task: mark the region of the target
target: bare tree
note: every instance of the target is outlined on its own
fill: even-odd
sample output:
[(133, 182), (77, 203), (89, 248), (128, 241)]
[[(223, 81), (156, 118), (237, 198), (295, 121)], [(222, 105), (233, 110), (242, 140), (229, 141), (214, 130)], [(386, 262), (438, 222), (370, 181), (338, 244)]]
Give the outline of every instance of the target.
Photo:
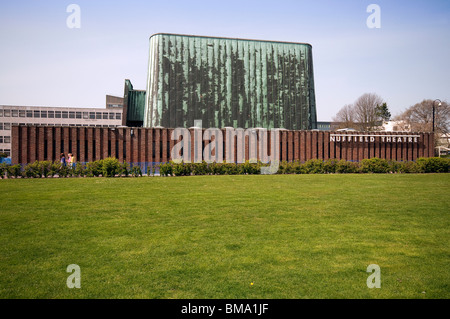
[(380, 124), (379, 122), (389, 114), (388, 107), (381, 97), (373, 93), (365, 93), (356, 100), (354, 104), (348, 104), (343, 106), (333, 118), (333, 121), (339, 123), (337, 128), (345, 128), (350, 127), (365, 131), (371, 131), (376, 129)]
[(345, 128), (351, 128), (355, 126), (354, 113), (354, 108), (352, 104), (347, 104), (343, 106), (333, 118), (333, 121), (337, 123), (337, 127), (338, 129)]
[(384, 103), (383, 99), (379, 95), (372, 93), (365, 93), (355, 101), (354, 106), (355, 116), (356, 120), (360, 125), (360, 129), (367, 131), (371, 131), (375, 129), (379, 124), (381, 118), (378, 111), (378, 107)]
[[(433, 100), (427, 99), (408, 108), (402, 113), (396, 117), (396, 120), (401, 120), (409, 124), (413, 132), (431, 132), (433, 129)], [(435, 139), (437, 140), (441, 134), (448, 134), (450, 131), (450, 105), (445, 101), (443, 101), (440, 106), (437, 101), (435, 104), (435, 129), (436, 135)]]

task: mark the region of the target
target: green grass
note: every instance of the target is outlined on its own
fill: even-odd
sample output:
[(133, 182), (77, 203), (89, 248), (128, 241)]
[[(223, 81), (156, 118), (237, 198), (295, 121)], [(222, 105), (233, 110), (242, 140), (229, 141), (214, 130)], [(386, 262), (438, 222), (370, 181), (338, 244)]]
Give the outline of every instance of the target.
[[(411, 175), (407, 174), (366, 175), (209, 176), (166, 178), (157, 177), (123, 178), (22, 179), (0, 181), (0, 298), (289, 298), (450, 298), (450, 245), (449, 204), (450, 174)], [(66, 285), (68, 264), (78, 264), (81, 268), (81, 289), (69, 289)], [(369, 289), (365, 283), (369, 275), (366, 271), (369, 264), (378, 264), (381, 269), (381, 289)]]

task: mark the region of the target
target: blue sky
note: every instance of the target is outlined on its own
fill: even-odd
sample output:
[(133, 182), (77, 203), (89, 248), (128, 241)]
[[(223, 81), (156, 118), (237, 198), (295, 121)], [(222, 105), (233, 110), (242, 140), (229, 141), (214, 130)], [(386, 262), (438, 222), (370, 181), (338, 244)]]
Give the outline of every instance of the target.
[[(147, 73), (149, 41), (150, 35), (160, 32), (310, 43), (313, 47), (314, 71), (318, 120), (329, 121), (343, 105), (351, 103), (364, 93), (376, 93), (386, 101), (393, 115), (424, 99), (450, 100), (450, 1), (393, 0), (340, 0), (216, 1), (189, 0), (185, 1), (34, 1), (1, 2), (0, 6), (0, 104), (8, 105), (104, 107), (106, 94), (123, 96), (124, 79), (129, 78), (136, 89), (145, 89)], [(81, 10), (81, 29), (67, 28), (67, 6), (73, 3), (79, 5)], [(378, 4), (381, 10), (381, 29), (368, 28), (366, 21), (370, 14), (366, 10), (369, 4)]]

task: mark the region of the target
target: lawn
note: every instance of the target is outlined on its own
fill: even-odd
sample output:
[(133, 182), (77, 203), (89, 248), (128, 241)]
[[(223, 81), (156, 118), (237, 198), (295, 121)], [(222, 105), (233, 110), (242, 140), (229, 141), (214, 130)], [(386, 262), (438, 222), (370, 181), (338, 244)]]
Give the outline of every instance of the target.
[[(0, 298), (258, 298), (289, 299), (314, 298), (450, 298), (450, 217), (449, 208), (450, 174), (383, 174), (337, 175), (216, 176), (116, 178), (18, 179), (0, 180)], [(68, 289), (66, 267), (75, 263), (81, 268), (81, 288)], [(378, 264), (381, 270), (381, 288), (368, 289), (366, 282), (369, 275), (366, 270), (370, 264)]]

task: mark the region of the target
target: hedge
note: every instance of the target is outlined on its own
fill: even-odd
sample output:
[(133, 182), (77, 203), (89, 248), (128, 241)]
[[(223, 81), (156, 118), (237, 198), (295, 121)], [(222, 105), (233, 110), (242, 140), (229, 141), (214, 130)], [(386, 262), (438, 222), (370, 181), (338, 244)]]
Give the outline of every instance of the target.
[[(365, 159), (359, 162), (331, 159), (324, 161), (315, 159), (304, 162), (297, 161), (289, 162), (283, 161), (279, 163), (277, 174), (340, 174), (355, 173), (368, 174), (373, 173), (377, 174), (384, 173), (448, 173), (450, 169), (450, 158), (445, 158), (435, 157), (431, 158), (420, 158), (415, 161), (396, 162), (378, 158)], [(10, 178), (44, 178), (57, 176), (62, 177), (138, 177), (143, 175), (140, 166), (131, 166), (127, 163), (122, 163), (113, 156), (105, 159), (84, 164), (78, 163), (73, 167), (63, 166), (59, 162), (41, 161), (30, 163), (23, 167), (19, 165), (0, 164), (0, 175), (2, 179), (6, 176)], [(220, 175), (254, 175), (261, 174), (261, 167), (270, 165), (259, 162), (231, 163), (208, 163), (204, 161), (200, 163), (173, 162), (158, 164), (160, 176)], [(153, 166), (147, 175), (151, 176), (155, 175), (155, 167)]]

